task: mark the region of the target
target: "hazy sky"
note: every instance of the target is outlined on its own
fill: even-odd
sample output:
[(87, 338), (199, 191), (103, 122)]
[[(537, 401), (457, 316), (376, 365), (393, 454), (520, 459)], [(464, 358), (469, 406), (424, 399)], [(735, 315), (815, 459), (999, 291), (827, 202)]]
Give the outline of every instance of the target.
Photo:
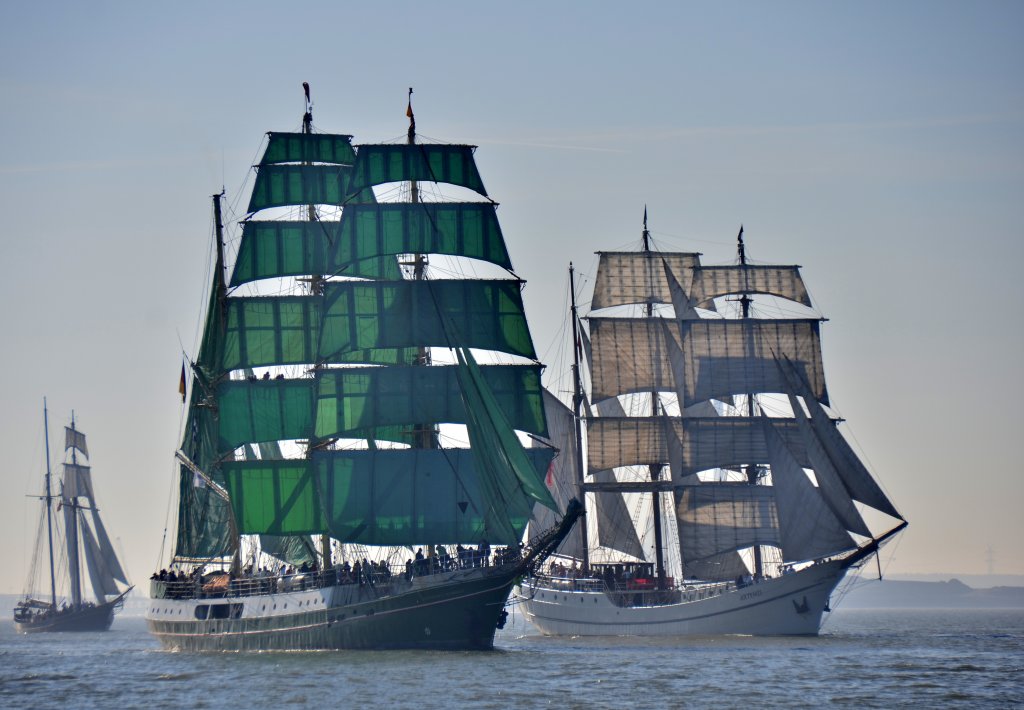
[(730, 263), (738, 224), (745, 224), (749, 256), (761, 262), (799, 263), (817, 308), (831, 320), (822, 329), (830, 395), (874, 471), (911, 523), (891, 558), (889, 573), (984, 573), (990, 545), (995, 572), (1024, 574), (1024, 463), (1017, 445), (1024, 434), (1024, 283), (1019, 274), (1024, 255), (1024, 4), (1017, 2), (929, 2), (628, 3), (615, 2), (301, 3), (219, 3), (53, 2), (0, 4), (0, 205), (2, 209), (3, 395), (0, 430), (5, 495), (0, 496), (0, 592), (21, 592), (35, 529), (43, 463), (41, 400), (49, 398), (52, 434), (75, 413), (89, 440), (99, 503), (137, 584), (157, 566), (174, 474), (181, 404), (176, 391), (182, 347), (191, 348), (202, 308), (210, 247), (210, 195), (225, 186), (233, 202), (267, 130), (297, 130), (302, 114), (301, 81), (312, 84), (316, 127), (377, 143), (404, 134), (406, 89), (413, 85), (418, 130), (429, 138), (478, 144), (477, 161), (499, 213), (517, 273), (528, 281), (525, 299), (539, 353), (559, 352), (568, 261), (592, 277), (595, 250), (637, 247), (644, 204), (660, 248), (703, 252), (705, 263)]

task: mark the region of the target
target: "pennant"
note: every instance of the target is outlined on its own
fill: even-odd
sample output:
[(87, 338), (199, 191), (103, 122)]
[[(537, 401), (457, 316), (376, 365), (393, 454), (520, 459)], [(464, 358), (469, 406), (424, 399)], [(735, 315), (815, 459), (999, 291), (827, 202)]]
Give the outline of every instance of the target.
[(549, 489), (554, 487), (554, 479), (555, 459), (553, 458), (549, 464), (546, 475), (545, 480), (545, 484)]
[(179, 385), (179, 393), (182, 399), (183, 404), (186, 400), (186, 373), (184, 364), (183, 363), (181, 370)]

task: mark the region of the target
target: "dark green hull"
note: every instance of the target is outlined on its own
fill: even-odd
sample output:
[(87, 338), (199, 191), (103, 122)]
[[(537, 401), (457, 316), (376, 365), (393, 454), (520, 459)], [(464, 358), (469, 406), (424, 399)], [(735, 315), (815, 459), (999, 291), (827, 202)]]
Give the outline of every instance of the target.
[[(189, 651), (327, 650), (336, 649), (410, 649), (483, 650), (492, 648), (495, 631), (503, 616), (504, 606), (520, 570), (514, 566), (483, 568), (420, 586), (405, 584), (405, 588), (381, 595), (373, 588), (344, 585), (306, 592), (202, 601), (154, 599), (147, 620), (150, 630), (166, 649)], [(225, 617), (238, 613), (238, 618), (197, 619), (197, 607), (222, 607)], [(287, 607), (304, 609), (295, 613), (279, 613)]]

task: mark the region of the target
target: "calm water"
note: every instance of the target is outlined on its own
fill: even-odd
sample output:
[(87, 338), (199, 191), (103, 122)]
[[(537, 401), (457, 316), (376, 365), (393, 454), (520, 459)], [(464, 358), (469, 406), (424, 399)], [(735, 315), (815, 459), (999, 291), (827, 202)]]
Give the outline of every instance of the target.
[(108, 633), (16, 635), (8, 615), (0, 624), (0, 707), (201, 708), (296, 706), (419, 708), (424, 707), (707, 707), (820, 706), (892, 707), (901, 705), (959, 707), (1024, 705), (1024, 610), (887, 611), (840, 610), (831, 616), (820, 638), (558, 639), (539, 636), (517, 612), (497, 638), (497, 651), (489, 653), (393, 652), (343, 652), (192, 655), (159, 651), (139, 615), (120, 615)]

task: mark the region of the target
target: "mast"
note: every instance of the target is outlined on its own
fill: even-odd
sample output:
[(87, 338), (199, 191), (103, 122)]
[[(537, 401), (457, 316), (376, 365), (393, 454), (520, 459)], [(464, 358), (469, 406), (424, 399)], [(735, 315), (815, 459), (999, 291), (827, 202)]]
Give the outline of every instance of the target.
[[(438, 448), (437, 433), (433, 425), (416, 424), (413, 430), (413, 447), (418, 448)], [(420, 253), (415, 253), (411, 264), (413, 268), (413, 279), (417, 281), (425, 280), (428, 262), (427, 255)], [(415, 145), (416, 126), (414, 114), (411, 104), (411, 97), (413, 93), (413, 87), (408, 88), (408, 99), (406, 115), (409, 120), (409, 127), (407, 133), (407, 145)], [(417, 351), (417, 363), (425, 366), (431, 363), (430, 349), (421, 345)], [(414, 204), (420, 204), (420, 195), (417, 180), (410, 180), (410, 202)]]
[[(312, 106), (309, 83), (303, 82), (305, 101), (305, 111), (303, 116), (302, 129), (303, 134), (312, 134)], [(331, 540), (329, 534), (323, 533), (320, 537), (321, 570), (332, 566)], [(322, 274), (312, 274), (308, 280), (309, 292), (313, 295), (322, 294), (324, 278)], [(307, 207), (307, 219), (311, 222), (317, 221), (316, 206), (310, 203)], [(313, 369), (319, 369), (321, 364), (317, 363)], [(306, 165), (312, 164), (306, 161)]]
[[(74, 608), (81, 606), (81, 579), (79, 565), (78, 549), (79, 545), (78, 540), (79, 508), (76, 497), (64, 497), (63, 504), (70, 507), (71, 511), (70, 515), (66, 517), (66, 542), (69, 554), (68, 559), (71, 587), (70, 591)], [(77, 467), (77, 448), (72, 446), (72, 464)], [(73, 432), (77, 431), (75, 427), (74, 413), (72, 410), (71, 423), (71, 428)]]
[[(226, 282), (224, 277), (225, 261), (224, 257), (223, 232), (221, 202), (222, 192), (212, 196), (214, 212), (216, 251), (215, 277), (217, 285), (217, 297), (218, 307), (222, 313), (226, 310)], [(228, 514), (231, 520), (230, 531), (231, 546), (233, 547), (231, 569), (235, 574), (241, 569), (241, 544), (240, 537), (233, 522), (234, 518), (233, 514)]]
[[(652, 506), (655, 543), (657, 585), (659, 589), (664, 588), (665, 584), (664, 558), (663, 549), (661, 512), (661, 494), (655, 486), (652, 490)], [(647, 224), (647, 210), (645, 205), (643, 221), (642, 240), (642, 251), (648, 256), (648, 264), (652, 253), (650, 249), (650, 235)], [(651, 417), (658, 417), (659, 397), (656, 390), (651, 390)], [(662, 466), (658, 464), (650, 464), (649, 470), (651, 480), (654, 484), (659, 480)], [(646, 307), (646, 314), (648, 318), (653, 318), (653, 303), (649, 298)]]
[[(744, 288), (740, 298), (741, 310), (741, 320), (750, 320), (750, 305), (752, 300), (749, 294), (749, 278), (746, 268), (747, 262), (743, 237), (743, 226), (741, 225), (737, 238), (737, 245), (739, 262), (743, 272)], [(754, 563), (754, 572), (756, 576), (761, 576), (763, 572), (763, 563), (761, 545), (753, 545)], [(752, 463), (746, 466), (745, 473), (748, 485), (758, 485), (759, 467)], [(754, 393), (746, 393), (746, 401), (747, 416), (752, 419), (754, 415)]]
[(576, 467), (578, 474), (584, 513), (583, 522), (579, 527), (581, 539), (582, 560), (583, 574), (589, 574), (589, 555), (587, 529), (585, 513), (586, 507), (586, 493), (583, 488), (585, 480), (582, 451), (582, 439), (581, 422), (583, 397), (580, 374), (580, 355), (581, 343), (578, 331), (578, 321), (574, 279), (574, 267), (570, 261), (569, 270), (571, 306), (571, 316), (573, 336), (573, 354), (574, 360), (572, 368), (574, 386), (573, 397), (573, 403)]
[(49, 555), (49, 567), (51, 583), (51, 600), (52, 608), (56, 609), (56, 591), (54, 565), (52, 522), (51, 468), (48, 435), (48, 417), (46, 400), (44, 396), (44, 436), (46, 452), (46, 472), (45, 479), (48, 547)]

